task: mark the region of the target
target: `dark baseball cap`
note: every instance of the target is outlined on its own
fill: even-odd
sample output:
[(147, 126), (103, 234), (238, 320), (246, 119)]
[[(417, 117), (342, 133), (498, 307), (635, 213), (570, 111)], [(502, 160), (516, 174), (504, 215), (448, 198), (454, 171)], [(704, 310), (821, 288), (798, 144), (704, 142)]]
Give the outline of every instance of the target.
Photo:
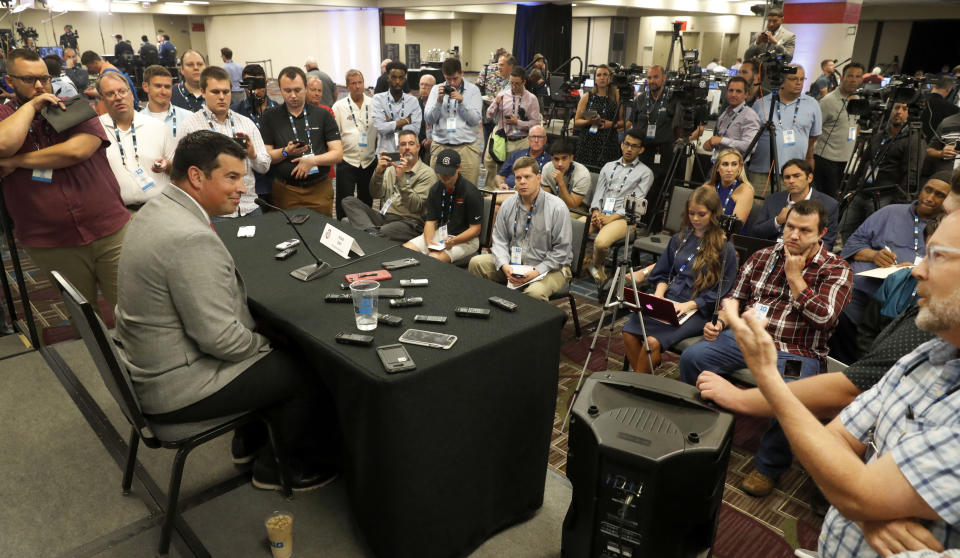
[(460, 156), (455, 150), (449, 149), (444, 149), (439, 154), (436, 162), (435, 173), (451, 176), (457, 172), (461, 162)]

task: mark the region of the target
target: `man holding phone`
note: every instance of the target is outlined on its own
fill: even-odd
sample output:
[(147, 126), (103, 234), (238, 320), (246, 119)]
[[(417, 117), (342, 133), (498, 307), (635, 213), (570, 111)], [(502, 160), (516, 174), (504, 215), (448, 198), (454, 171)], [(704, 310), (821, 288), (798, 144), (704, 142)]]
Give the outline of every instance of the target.
[[(536, 96), (525, 89), (526, 73), (522, 66), (516, 66), (510, 71), (509, 88), (496, 93), (496, 97), (487, 110), (487, 118), (498, 121), (493, 133), (503, 134), (506, 139), (506, 161), (513, 153), (531, 148), (528, 137), (532, 129), (539, 124), (539, 102)], [(493, 159), (488, 146), (483, 161), (488, 177), (496, 177), (501, 165)], [(541, 152), (546, 139), (545, 131), (540, 146)]]
[(274, 174), (274, 183), (272, 192), (274, 204), (284, 209), (303, 207), (313, 209), (328, 216), (333, 216), (334, 202), (333, 182), (329, 175), (330, 166), (343, 160), (343, 148), (339, 130), (333, 116), (325, 110), (306, 102), (306, 75), (299, 67), (289, 66), (280, 71), (278, 81), (285, 104), (265, 111), (261, 127)]
[(257, 215), (263, 212), (255, 203), (256, 196), (254, 171), (264, 173), (270, 169), (270, 159), (258, 128), (250, 119), (231, 110), (230, 105), (232, 98), (232, 84), (229, 74), (220, 67), (212, 66), (203, 70), (200, 76), (200, 87), (205, 104), (184, 122), (179, 132), (182, 138), (192, 132), (207, 129), (233, 138), (240, 143), (247, 155), (246, 170), (243, 179), (246, 190), (242, 195), (237, 213), (218, 218), (240, 217), (251, 214)]
[[(801, 200), (788, 209), (783, 232), (783, 244), (759, 250), (741, 268), (739, 278), (729, 296), (743, 308), (752, 306), (760, 317), (767, 320), (766, 328), (776, 343), (778, 368), (783, 372), (789, 359), (800, 361), (800, 378), (818, 374), (824, 367), (828, 350), (827, 342), (852, 291), (852, 271), (849, 264), (831, 252), (821, 240), (826, 233), (827, 212), (818, 200)], [(681, 354), (680, 367), (682, 380), (694, 386), (701, 371), (708, 370), (720, 375), (727, 375), (745, 366), (745, 359), (722, 317), (715, 322), (708, 322), (704, 327), (704, 339)], [(777, 423), (772, 423), (762, 440), (755, 458), (755, 470), (741, 483), (741, 489), (752, 496), (761, 497), (770, 494), (779, 478), (792, 464), (792, 454), (782, 430)]]

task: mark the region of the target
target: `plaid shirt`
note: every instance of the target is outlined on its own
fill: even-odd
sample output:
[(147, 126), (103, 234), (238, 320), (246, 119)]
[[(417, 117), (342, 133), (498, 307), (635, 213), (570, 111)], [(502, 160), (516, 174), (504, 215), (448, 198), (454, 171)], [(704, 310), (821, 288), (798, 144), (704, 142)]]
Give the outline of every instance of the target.
[(808, 286), (796, 299), (792, 294), (784, 270), (783, 245), (778, 245), (760, 250), (751, 256), (743, 266), (737, 283), (729, 296), (739, 301), (741, 310), (759, 303), (769, 307), (765, 317), (770, 321), (766, 328), (774, 340), (777, 350), (824, 361), (828, 352), (827, 343), (842, 310), (849, 300), (852, 288), (852, 271), (849, 264), (832, 253), (821, 242), (821, 248), (807, 264), (803, 271), (803, 278)]
[[(898, 361), (877, 385), (862, 394), (841, 412), (839, 419), (848, 431), (861, 442), (869, 445), (871, 429), (877, 457), (890, 453), (903, 475), (922, 498), (935, 510), (942, 521), (920, 521), (947, 549), (960, 547), (960, 486), (957, 465), (960, 461), (960, 391), (949, 392), (960, 384), (960, 360), (957, 348), (939, 337), (921, 345)], [(867, 544), (860, 528), (831, 507), (825, 518), (819, 541), (819, 557), (824, 558), (872, 558), (880, 556)], [(915, 418), (907, 418), (910, 407)]]

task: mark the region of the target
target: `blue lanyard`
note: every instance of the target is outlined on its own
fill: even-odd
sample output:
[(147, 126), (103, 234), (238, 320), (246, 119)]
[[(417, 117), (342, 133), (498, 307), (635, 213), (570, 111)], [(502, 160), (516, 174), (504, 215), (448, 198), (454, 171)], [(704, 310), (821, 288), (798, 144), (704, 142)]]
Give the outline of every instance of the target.
[[(457, 100), (453, 99), (447, 94), (444, 105), (449, 117), (452, 116), (456, 116), (449, 113), (454, 112), (457, 110), (458, 102)], [(463, 94), (463, 88), (461, 84), (461, 87), (456, 90), (462, 94)], [(444, 87), (447, 83), (443, 83), (437, 87)]]
[[(235, 136), (236, 132), (234, 119), (231, 111), (228, 108), (228, 116), (230, 124), (231, 130), (231, 137)], [(207, 111), (202, 111), (207, 121), (211, 131), (215, 131), (213, 121), (210, 117)]]
[[(313, 146), (311, 140), (311, 135), (308, 117), (307, 116), (307, 109), (308, 108), (304, 107), (303, 114), (307, 139), (307, 144), (309, 149), (308, 152), (311, 153), (313, 152)], [(293, 116), (288, 113), (288, 117), (292, 128), (295, 140), (299, 142), (299, 134), (296, 128)]]
[[(390, 121), (398, 120), (394, 118), (393, 107), (394, 102), (390, 93), (387, 91), (387, 108), (388, 114)], [(399, 115), (399, 119), (404, 119), (404, 102), (405, 100), (402, 94), (399, 104), (400, 106)], [(352, 114), (352, 107), (351, 112)]]
[[(125, 153), (122, 144), (119, 129), (115, 120), (113, 120), (114, 130), (121, 159), (122, 165), (126, 168)], [(140, 164), (137, 147), (137, 142), (134, 123), (131, 123), (130, 132), (132, 140), (132, 145), (136, 164), (139, 169)]]
[[(628, 167), (620, 162), (622, 161), (616, 161), (615, 165), (609, 177), (608, 182), (612, 186), (614, 176), (619, 167), (623, 166), (627, 171), (624, 175), (620, 185), (616, 192), (617, 196), (621, 193), (627, 180), (632, 173), (632, 172), (636, 167), (636, 161), (632, 166)], [(612, 188), (611, 188), (605, 193), (609, 193)]]
[(915, 258), (919, 256), (919, 237), (920, 233), (919, 228), (919, 217), (916, 215), (914, 215), (914, 246)]
[[(358, 120), (354, 114), (353, 107), (352, 103), (353, 103), (352, 99), (348, 97), (348, 101), (347, 103), (349, 111), (350, 109), (351, 118), (354, 122), (359, 131)], [(365, 104), (365, 113), (364, 128), (366, 129), (369, 124), (369, 100)], [(392, 112), (391, 117), (392, 119)]]
[(177, 138), (177, 120), (176, 111), (172, 103), (170, 109), (167, 115), (167, 119), (172, 117), (173, 123), (172, 130), (173, 138)]
[[(539, 195), (538, 198), (533, 201), (530, 208), (527, 212), (526, 221), (524, 229), (524, 239), (527, 235), (531, 225), (533, 215)], [(518, 241), (517, 234), (517, 226), (520, 216), (521, 203), (518, 198), (517, 208), (513, 225), (513, 239)]]
[(192, 106), (197, 101), (195, 100), (199, 98), (200, 107), (205, 106), (205, 98), (201, 96), (200, 97), (196, 97), (191, 94), (186, 90), (185, 85), (182, 83), (178, 85), (181, 95), (188, 104)]
[(745, 103), (740, 106), (740, 108), (734, 111), (733, 116), (727, 124), (723, 131), (719, 132), (718, 135), (722, 137), (726, 135), (726, 132), (731, 128), (732, 124), (744, 109), (746, 105)]
[[(777, 103), (777, 110), (778, 126), (783, 130), (782, 124), (781, 111), (781, 106), (789, 106), (784, 104), (778, 100)], [(799, 97), (795, 102), (795, 107), (792, 124), (790, 129), (793, 130), (795, 126), (798, 114), (799, 106)]]
[[(702, 244), (702, 240), (695, 250), (691, 253), (680, 267), (676, 274), (671, 273), (671, 275), (668, 280), (668, 284), (672, 284), (674, 280), (684, 272), (687, 266), (700, 250)], [(674, 260), (676, 260), (678, 254), (688, 243), (691, 237), (696, 237), (691, 230), (677, 248), (674, 253)]]
[(662, 93), (659, 99), (654, 103), (651, 102), (649, 93), (649, 91), (645, 97), (645, 115), (649, 121), (650, 114), (653, 112), (653, 107), (650, 105), (657, 106), (657, 119), (664, 112), (665, 108), (663, 102), (665, 97), (665, 93)]
[[(741, 183), (739, 180), (735, 180), (734, 184), (729, 188), (724, 197), (722, 201), (721, 207), (726, 210), (728, 203), (733, 200), (731, 199), (732, 194)], [(722, 182), (718, 181), (716, 185), (716, 189), (719, 196), (723, 188), (722, 186)], [(734, 202), (734, 207), (736, 205)]]

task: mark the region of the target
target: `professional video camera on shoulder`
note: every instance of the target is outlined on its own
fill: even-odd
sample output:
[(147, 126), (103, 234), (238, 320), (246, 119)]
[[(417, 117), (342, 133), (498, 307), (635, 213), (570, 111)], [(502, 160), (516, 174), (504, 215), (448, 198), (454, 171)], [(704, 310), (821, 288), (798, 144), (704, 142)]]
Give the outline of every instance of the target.
[(771, 51), (766, 51), (755, 56), (761, 63), (761, 71), (765, 81), (772, 88), (779, 88), (786, 76), (796, 74), (800, 68), (788, 65), (784, 55)]
[(626, 67), (611, 61), (608, 65), (611, 71), (611, 85), (618, 89), (620, 98), (625, 101), (632, 99), (636, 93), (635, 84), (640, 76), (645, 74), (644, 68), (635, 64)]

